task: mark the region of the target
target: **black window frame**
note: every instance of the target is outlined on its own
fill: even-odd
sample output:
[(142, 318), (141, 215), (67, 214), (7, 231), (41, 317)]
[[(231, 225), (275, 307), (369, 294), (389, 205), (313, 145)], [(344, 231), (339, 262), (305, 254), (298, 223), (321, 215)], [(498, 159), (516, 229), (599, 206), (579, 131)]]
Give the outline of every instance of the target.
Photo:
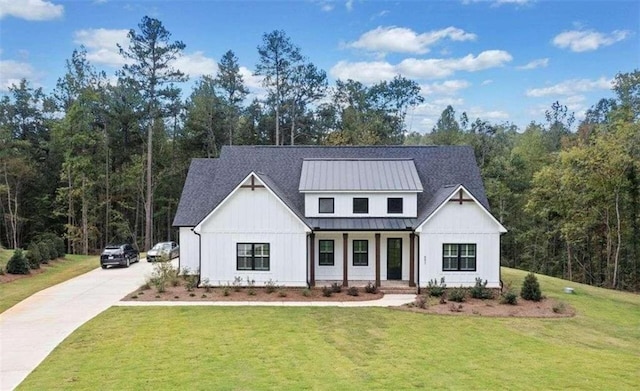
[[(257, 243), (238, 242), (236, 245), (236, 271), (270, 271), (270, 243), (265, 243), (263, 242)], [(240, 267), (240, 258), (248, 258), (245, 256), (240, 256), (240, 248), (241, 244), (243, 246), (247, 245), (251, 245), (251, 254), (250, 258), (251, 268)], [(267, 256), (256, 256), (256, 245), (267, 245)], [(256, 268), (256, 258), (262, 259), (262, 260), (266, 259), (267, 268)]]
[[(368, 257), (369, 247), (368, 240), (354, 239), (352, 242), (352, 266), (368, 266)], [(360, 250), (356, 251), (356, 242), (364, 242), (364, 251)], [(358, 257), (358, 263), (355, 262)], [(364, 261), (359, 258), (363, 258), (364, 256)]]
[[(442, 270), (448, 272), (473, 272), (477, 271), (477, 243), (443, 243), (442, 250)], [(463, 256), (462, 253), (463, 246), (473, 246), (473, 256), (469, 256), (467, 255)], [(456, 250), (456, 254), (453, 256), (449, 255), (445, 255), (445, 248), (448, 246), (455, 246)], [(473, 268), (462, 268), (462, 262), (463, 258), (467, 260), (467, 266), (469, 261), (468, 260), (472, 259), (473, 264)], [(449, 267), (446, 267), (446, 263), (451, 259), (455, 259), (456, 267), (451, 267), (450, 262), (449, 263)], [(467, 252), (468, 255), (468, 249)]]
[[(353, 200), (353, 214), (368, 214), (369, 212), (369, 198), (367, 197), (354, 197)], [(364, 208), (360, 209), (356, 209), (357, 202), (361, 202), (364, 201)]]
[[(335, 199), (332, 197), (322, 197), (318, 199), (318, 210), (320, 214), (331, 214), (335, 213)], [(326, 212), (322, 210), (322, 201), (326, 201), (328, 200), (332, 201), (331, 202), (331, 210), (330, 212)]]
[[(318, 262), (319, 266), (335, 266), (335, 241), (327, 239), (327, 240), (323, 239), (318, 241), (318, 252), (319, 250), (318, 258)], [(323, 251), (323, 243), (331, 243), (331, 251)]]
[[(400, 214), (404, 213), (403, 210), (403, 198), (401, 197), (390, 197), (388, 198), (387, 199), (387, 213), (390, 214)], [(392, 210), (392, 203), (394, 202), (398, 202), (399, 200), (399, 209)], [(397, 207), (398, 205), (394, 205)]]

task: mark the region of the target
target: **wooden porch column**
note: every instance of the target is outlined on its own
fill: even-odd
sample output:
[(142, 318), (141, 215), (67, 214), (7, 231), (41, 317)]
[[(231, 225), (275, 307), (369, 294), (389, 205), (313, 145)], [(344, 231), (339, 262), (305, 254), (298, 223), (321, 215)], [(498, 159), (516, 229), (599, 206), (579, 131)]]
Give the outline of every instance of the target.
[(348, 233), (343, 233), (343, 280), (342, 284), (344, 288), (348, 286)]
[(315, 285), (315, 235), (313, 232), (309, 234), (310, 243), (309, 248), (310, 253), (309, 256), (309, 283), (310, 287), (314, 287)]
[(409, 276), (409, 285), (410, 287), (414, 287), (416, 286), (415, 281), (415, 234), (411, 232), (410, 237), (410, 250), (409, 254), (410, 260), (409, 258), (410, 263)]
[(375, 237), (375, 268), (376, 286), (379, 287), (381, 286), (380, 275), (380, 234), (376, 232)]

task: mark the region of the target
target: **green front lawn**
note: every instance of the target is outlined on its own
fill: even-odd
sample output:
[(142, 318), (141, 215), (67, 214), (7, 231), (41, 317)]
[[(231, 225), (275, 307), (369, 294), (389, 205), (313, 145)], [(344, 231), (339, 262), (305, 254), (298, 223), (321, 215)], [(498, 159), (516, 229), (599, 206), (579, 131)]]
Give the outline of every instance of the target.
[[(575, 308), (578, 314), (574, 318), (544, 319), (489, 318), (428, 315), (381, 308), (253, 307), (113, 307), (71, 334), (18, 388), (31, 390), (72, 389), (95, 390), (145, 389), (164, 390), (189, 389), (215, 390), (384, 389), (392, 390), (411, 389), (636, 389), (640, 376), (640, 296), (573, 284), (575, 295), (561, 293), (568, 282), (540, 276), (543, 293), (563, 300)], [(503, 278), (521, 282), (525, 272), (504, 269)]]
[[(65, 259), (61, 261), (56, 261), (45, 267), (44, 272), (5, 283), (0, 283), (0, 313), (1, 313), (28, 297), (39, 291), (85, 273), (100, 266), (97, 256), (67, 255)], [(13, 250), (0, 250), (0, 262), (4, 269), (6, 263), (13, 253)]]

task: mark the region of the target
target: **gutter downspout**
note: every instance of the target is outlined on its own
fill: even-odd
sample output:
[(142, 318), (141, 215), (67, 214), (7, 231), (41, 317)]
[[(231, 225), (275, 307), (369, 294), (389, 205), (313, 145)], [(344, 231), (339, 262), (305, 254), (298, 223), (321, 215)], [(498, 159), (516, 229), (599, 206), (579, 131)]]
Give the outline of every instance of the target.
[(199, 245), (198, 264), (198, 278), (197, 285), (199, 288), (201, 281), (201, 255), (201, 235), (195, 231), (195, 227), (190, 230), (199, 237)]
[(417, 289), (417, 293), (420, 294), (420, 243), (420, 234), (416, 234), (418, 235), (415, 235), (417, 248), (416, 251), (417, 257), (416, 255), (417, 263), (417, 273), (416, 277)]

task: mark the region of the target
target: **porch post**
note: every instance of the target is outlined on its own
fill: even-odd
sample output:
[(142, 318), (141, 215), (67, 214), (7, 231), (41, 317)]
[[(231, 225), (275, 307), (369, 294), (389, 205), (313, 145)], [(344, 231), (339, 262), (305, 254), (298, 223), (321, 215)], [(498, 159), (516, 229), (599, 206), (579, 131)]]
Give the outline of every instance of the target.
[(409, 255), (410, 257), (409, 262), (410, 260), (409, 277), (409, 285), (410, 287), (414, 287), (416, 286), (415, 281), (415, 233), (412, 232), (410, 235), (410, 250)]
[(313, 232), (309, 234), (310, 243), (309, 248), (310, 253), (309, 256), (309, 283), (310, 287), (314, 287), (315, 285), (315, 235)]
[(375, 236), (375, 268), (376, 286), (379, 287), (381, 286), (380, 275), (380, 233), (376, 233)]
[(348, 233), (343, 233), (343, 280), (342, 284), (344, 288), (348, 286)]

